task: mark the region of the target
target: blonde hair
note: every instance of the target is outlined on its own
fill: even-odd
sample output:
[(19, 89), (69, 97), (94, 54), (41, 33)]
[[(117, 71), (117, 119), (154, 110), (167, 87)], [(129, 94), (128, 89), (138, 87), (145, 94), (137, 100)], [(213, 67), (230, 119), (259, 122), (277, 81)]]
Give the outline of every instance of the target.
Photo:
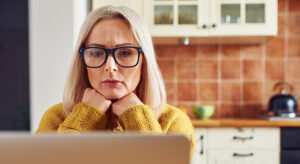
[(127, 7), (123, 6), (113, 7), (115, 6), (105, 6), (94, 11), (89, 14), (86, 19), (81, 28), (77, 41), (76, 45), (73, 59), (69, 73), (68, 78), (66, 82), (64, 91), (63, 96), (63, 106), (66, 113), (68, 115), (72, 112), (73, 108), (77, 103), (81, 102), (84, 91), (87, 87), (91, 87), (88, 79), (87, 72), (86, 68), (78, 52), (79, 48), (83, 46), (84, 42), (94, 25), (99, 21), (106, 19), (122, 19), (129, 24), (131, 30), (135, 38), (139, 44), (142, 48), (144, 54), (142, 68), (141, 79), (136, 89), (137, 90), (136, 94), (143, 103), (149, 105), (152, 109), (156, 118), (157, 118), (160, 110), (166, 102), (166, 94), (164, 82), (159, 68), (156, 59), (151, 37), (150, 33), (142, 20), (134, 11)]

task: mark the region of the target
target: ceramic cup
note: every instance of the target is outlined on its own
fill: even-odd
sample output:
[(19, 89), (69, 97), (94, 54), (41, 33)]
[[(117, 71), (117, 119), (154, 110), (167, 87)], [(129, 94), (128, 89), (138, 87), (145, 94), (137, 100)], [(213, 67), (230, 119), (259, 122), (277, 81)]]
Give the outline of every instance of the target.
[(192, 108), (193, 112), (197, 117), (198, 118), (205, 120), (210, 118), (214, 113), (215, 106), (213, 105), (205, 105), (203, 106), (193, 106)]

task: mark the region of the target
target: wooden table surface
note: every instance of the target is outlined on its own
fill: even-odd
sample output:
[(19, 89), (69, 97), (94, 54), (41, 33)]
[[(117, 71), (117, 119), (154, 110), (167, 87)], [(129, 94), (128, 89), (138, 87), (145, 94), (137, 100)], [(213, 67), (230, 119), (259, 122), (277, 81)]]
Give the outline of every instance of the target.
[(274, 121), (259, 119), (254, 119), (248, 118), (243, 119), (239, 118), (227, 118), (225, 119), (219, 119), (199, 120), (192, 120), (192, 125), (193, 123), (194, 127), (300, 127), (300, 121)]

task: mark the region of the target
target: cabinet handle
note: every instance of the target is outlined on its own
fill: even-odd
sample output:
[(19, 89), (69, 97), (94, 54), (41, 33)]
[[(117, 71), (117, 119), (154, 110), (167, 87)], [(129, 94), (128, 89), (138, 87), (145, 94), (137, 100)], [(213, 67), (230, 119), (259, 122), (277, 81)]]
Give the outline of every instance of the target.
[(211, 27), (216, 28), (217, 25), (215, 23), (211, 25), (213, 26)]
[(253, 136), (247, 137), (233, 136), (233, 139), (236, 140), (252, 140), (254, 137)]
[(236, 157), (249, 157), (254, 156), (254, 153), (243, 154), (241, 153), (233, 153), (233, 156)]
[(207, 25), (205, 24), (201, 26), (203, 27), (201, 28), (206, 29), (207, 27)]
[(200, 155), (203, 155), (204, 153), (204, 137), (202, 134), (200, 137), (201, 146)]

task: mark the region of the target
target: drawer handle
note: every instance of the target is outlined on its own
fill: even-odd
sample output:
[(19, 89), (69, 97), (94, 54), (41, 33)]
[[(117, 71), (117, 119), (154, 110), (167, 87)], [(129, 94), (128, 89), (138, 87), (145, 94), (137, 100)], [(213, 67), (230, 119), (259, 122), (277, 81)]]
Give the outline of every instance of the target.
[(204, 153), (204, 136), (202, 134), (200, 137), (201, 144), (201, 148), (200, 153), (202, 156)]
[(239, 153), (233, 153), (233, 156), (236, 157), (249, 157), (254, 156), (254, 153), (243, 154)]
[(233, 139), (236, 140), (252, 140), (254, 137), (253, 136), (247, 137), (233, 136)]

